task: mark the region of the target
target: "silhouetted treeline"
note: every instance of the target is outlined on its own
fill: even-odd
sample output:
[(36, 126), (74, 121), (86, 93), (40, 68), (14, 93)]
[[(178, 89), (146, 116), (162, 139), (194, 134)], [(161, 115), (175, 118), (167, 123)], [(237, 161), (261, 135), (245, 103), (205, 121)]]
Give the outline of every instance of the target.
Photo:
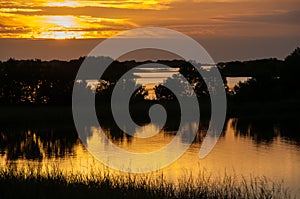
[[(116, 83), (127, 71), (139, 65), (147, 63), (157, 63), (167, 65), (174, 68), (178, 68), (179, 72), (186, 78), (198, 97), (205, 98), (209, 98), (208, 87), (205, 82), (216, 82), (212, 75), (209, 80), (204, 81), (202, 77), (194, 67), (188, 62), (182, 60), (164, 61), (159, 61), (155, 62), (149, 61), (144, 62), (128, 61), (121, 62), (117, 61), (113, 61), (107, 57), (91, 57), (87, 58), (91, 63), (112, 62), (105, 72), (96, 86), (93, 90), (87, 81), (78, 82), (74, 82), (78, 70), (85, 58), (82, 57), (76, 60), (66, 61), (17, 60), (11, 59), (4, 62), (0, 62), (0, 105), (35, 104), (62, 105), (71, 105), (72, 90), (74, 83), (79, 84), (90, 92), (97, 92), (97, 98), (101, 101), (108, 101)], [(273, 59), (275, 58), (241, 62), (237, 61), (217, 64), (219, 70), (222, 76), (223, 82), (218, 82), (224, 85), (230, 101), (235, 102), (268, 101), (292, 99), (300, 99), (300, 91), (297, 80), (300, 64), (300, 48), (297, 48), (288, 56), (283, 60)], [(156, 100), (174, 100), (174, 95), (162, 84), (155, 87)], [(247, 82), (240, 83), (230, 90), (227, 85), (226, 77), (251, 77)], [(138, 101), (144, 100), (148, 93), (142, 86), (135, 93), (132, 99)], [(127, 87), (131, 87), (135, 85), (134, 75), (125, 81)], [(182, 88), (182, 94), (189, 95), (190, 90), (183, 83)], [(200, 64), (197, 64), (201, 71), (209, 75), (210, 70), (204, 67)], [(178, 74), (168, 79), (164, 82), (169, 83), (178, 79)]]
[(0, 63), (0, 104), (10, 104), (14, 105), (19, 104), (65, 104), (70, 103), (70, 93), (71, 93), (75, 77), (79, 67), (83, 60), (83, 58), (67, 62), (55, 60), (47, 62), (48, 61), (34, 60), (20, 60), (9, 59), (8, 61)]
[(237, 68), (240, 68), (244, 72), (240, 72), (251, 78), (247, 81), (239, 84), (235, 86), (231, 94), (235, 102), (245, 102), (254, 101), (263, 102), (276, 101), (289, 100), (298, 101), (300, 98), (300, 89), (298, 85), (298, 75), (300, 71), (300, 48), (296, 48), (290, 55), (286, 57), (284, 61), (274, 59), (264, 60), (257, 60), (255, 66), (255, 61), (250, 62), (246, 62), (234, 64), (232, 62), (228, 64), (229, 68), (228, 69), (226, 64), (221, 71), (225, 74), (229, 74), (228, 70), (233, 72), (235, 76), (237, 73)]
[(274, 76), (280, 76), (283, 68), (284, 68), (284, 61), (276, 59), (277, 58), (272, 58), (268, 59), (255, 60), (247, 61), (243, 61), (245, 62), (237, 61), (229, 62), (223, 63), (225, 62), (218, 63), (218, 67), (223, 76), (230, 77), (254, 77), (267, 75)]

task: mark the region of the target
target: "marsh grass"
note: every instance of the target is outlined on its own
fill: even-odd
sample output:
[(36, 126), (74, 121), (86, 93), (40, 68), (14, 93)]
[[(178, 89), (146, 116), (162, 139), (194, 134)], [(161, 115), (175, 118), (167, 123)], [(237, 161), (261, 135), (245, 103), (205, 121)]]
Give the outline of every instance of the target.
[(153, 175), (151, 174), (145, 174), (141, 175), (133, 174), (117, 175), (101, 171), (92, 171), (87, 174), (73, 172), (65, 173), (58, 167), (43, 170), (31, 168), (27, 169), (5, 168), (0, 168), (0, 199), (25, 198), (81, 198), (137, 198), (141, 199), (154, 198), (222, 198), (226, 199), (237, 198), (257, 198), (266, 199), (273, 198), (277, 199), (286, 198), (292, 198), (289, 190), (283, 187), (283, 182), (275, 183), (265, 177), (242, 177), (227, 175), (226, 173), (221, 177), (214, 178), (202, 172), (195, 178), (191, 172), (186, 172), (179, 178), (177, 183), (171, 183), (167, 181), (162, 173)]

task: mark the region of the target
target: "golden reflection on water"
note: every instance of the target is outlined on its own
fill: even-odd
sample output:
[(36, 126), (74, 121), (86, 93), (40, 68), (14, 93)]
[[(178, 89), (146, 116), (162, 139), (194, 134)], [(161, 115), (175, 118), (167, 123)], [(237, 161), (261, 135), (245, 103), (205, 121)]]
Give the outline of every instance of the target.
[[(300, 177), (299, 169), (300, 157), (300, 152), (298, 147), (289, 144), (279, 136), (274, 138), (272, 144), (258, 144), (248, 137), (238, 136), (232, 126), (234, 119), (230, 119), (227, 124), (226, 131), (210, 154), (204, 159), (198, 159), (198, 154), (202, 143), (193, 143), (183, 156), (171, 165), (159, 171), (164, 173), (164, 177), (168, 180), (176, 183), (178, 179), (186, 172), (192, 172), (193, 176), (198, 176), (201, 171), (205, 171), (206, 174), (215, 177), (222, 175), (226, 172), (228, 175), (261, 176), (265, 176), (270, 178), (275, 181), (279, 181), (283, 179), (288, 187), (290, 187), (300, 195), (300, 190), (297, 185)], [(23, 168), (29, 165), (36, 168), (38, 167), (45, 171), (49, 167), (58, 167), (62, 170), (68, 172), (76, 172), (88, 174), (89, 172), (97, 170), (107, 171), (118, 176), (123, 173), (107, 168), (97, 160), (91, 156), (79, 141), (74, 147), (74, 153), (68, 155), (63, 158), (45, 158), (35, 161), (23, 159), (19, 159), (12, 161), (7, 161), (6, 156), (0, 156), (0, 161), (2, 168), (11, 164), (19, 168)], [(113, 143), (129, 151), (144, 153), (158, 149), (171, 141), (173, 137), (172, 133), (164, 133), (162, 132), (152, 137), (145, 139), (137, 138), (127, 139), (126, 137), (121, 141), (116, 141)], [(90, 145), (97, 143), (101, 140), (98, 133), (93, 133), (86, 142)], [(153, 124), (141, 128), (145, 131), (150, 130), (157, 130), (157, 126)], [(197, 127), (196, 123), (186, 124), (192, 131)], [(41, 143), (37, 138), (35, 138), (37, 143)], [(97, 128), (92, 127), (95, 132)], [(104, 152), (106, 147), (103, 147)]]

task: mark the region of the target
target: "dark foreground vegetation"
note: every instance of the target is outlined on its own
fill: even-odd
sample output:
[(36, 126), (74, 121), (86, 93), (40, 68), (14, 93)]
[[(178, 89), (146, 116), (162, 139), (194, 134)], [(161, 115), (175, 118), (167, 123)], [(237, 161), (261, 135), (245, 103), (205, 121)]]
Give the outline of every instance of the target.
[(276, 183), (264, 177), (253, 177), (247, 178), (243, 177), (239, 180), (234, 176), (225, 175), (214, 179), (202, 173), (196, 179), (187, 174), (182, 177), (176, 184), (167, 182), (162, 173), (157, 177), (147, 175), (141, 176), (133, 174), (115, 175), (107, 173), (93, 172), (89, 175), (78, 174), (74, 173), (65, 174), (58, 169), (42, 171), (37, 169), (19, 170), (9, 168), (7, 169), (0, 169), (0, 198), (4, 199), (23, 198), (41, 198), (45, 199), (62, 198), (126, 198), (130, 199), (151, 198), (170, 198), (174, 199), (179, 198), (195, 198), (199, 199), (204, 198), (225, 198), (229, 199), (238, 198), (259, 198), (263, 199), (272, 198), (277, 199), (292, 198), (290, 192), (284, 187), (282, 182)]

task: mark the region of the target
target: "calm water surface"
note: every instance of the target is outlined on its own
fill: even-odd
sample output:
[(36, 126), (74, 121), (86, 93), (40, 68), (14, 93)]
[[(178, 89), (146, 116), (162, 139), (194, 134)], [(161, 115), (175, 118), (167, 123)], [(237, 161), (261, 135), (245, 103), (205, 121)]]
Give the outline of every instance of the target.
[[(227, 174), (233, 174), (246, 176), (265, 176), (274, 181), (284, 180), (285, 184), (289, 187), (300, 197), (300, 139), (299, 130), (295, 121), (267, 121), (239, 119), (229, 118), (226, 123), (221, 137), (212, 152), (204, 159), (198, 159), (198, 155), (207, 124), (205, 122), (201, 125), (194, 142), (184, 155), (171, 165), (162, 170), (167, 179), (171, 181), (176, 181), (185, 171), (191, 171), (195, 176), (200, 171), (206, 170), (205, 172), (214, 176), (223, 175), (226, 169)], [(59, 168), (68, 171), (73, 171), (88, 172), (92, 169), (105, 167), (100, 162), (93, 158), (81, 143), (72, 124), (68, 125), (57, 124), (53, 125), (32, 124), (25, 126), (16, 128), (12, 126), (2, 126), (0, 130), (0, 161), (2, 168), (13, 165), (19, 168), (27, 167), (29, 165), (45, 168), (51, 165), (59, 166)], [(170, 127), (150, 138), (142, 139), (127, 136), (116, 128), (106, 124), (105, 129), (106, 135), (117, 145), (129, 151), (138, 152), (147, 152), (156, 150), (168, 143), (173, 139), (175, 132)], [(103, 145), (103, 149), (102, 153), (106, 153), (105, 143), (101, 143), (101, 135), (98, 128), (92, 126), (88, 126), (90, 133), (86, 141), (90, 147), (99, 142)], [(154, 124), (150, 124), (136, 130), (136, 134), (140, 134), (158, 129), (158, 125)], [(184, 122), (185, 128), (191, 131), (197, 131), (197, 122)], [(185, 142), (184, 135), (180, 141)], [(162, 158), (166, 158), (162, 153)]]

